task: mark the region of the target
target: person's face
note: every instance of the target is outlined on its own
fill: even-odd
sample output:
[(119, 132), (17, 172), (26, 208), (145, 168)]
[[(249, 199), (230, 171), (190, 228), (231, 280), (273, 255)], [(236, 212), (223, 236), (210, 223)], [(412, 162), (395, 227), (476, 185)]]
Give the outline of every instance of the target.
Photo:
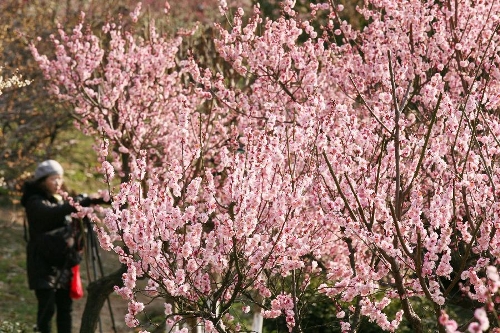
[(61, 188), (63, 184), (63, 176), (59, 175), (55, 174), (57, 175), (52, 175), (46, 178), (45, 182), (44, 180), (44, 185), (48, 192), (52, 195), (57, 193)]

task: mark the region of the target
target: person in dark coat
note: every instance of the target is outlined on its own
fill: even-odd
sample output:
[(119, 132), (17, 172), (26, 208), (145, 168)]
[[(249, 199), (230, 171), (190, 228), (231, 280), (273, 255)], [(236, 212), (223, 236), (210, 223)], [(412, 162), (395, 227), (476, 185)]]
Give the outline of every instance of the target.
[[(69, 285), (72, 277), (71, 268), (75, 263), (68, 263), (63, 254), (56, 253), (50, 259), (42, 253), (46, 250), (54, 250), (44, 237), (47, 233), (68, 226), (71, 222), (70, 214), (77, 210), (68, 201), (64, 201), (57, 195), (63, 184), (63, 168), (56, 160), (46, 160), (37, 166), (33, 180), (25, 182), (21, 203), (25, 209), (28, 225), (27, 268), (29, 288), (34, 290), (38, 302), (37, 317), (37, 328), (39, 332), (50, 333), (52, 318), (56, 312), (56, 324), (58, 333), (70, 333), (72, 326), (72, 301), (69, 291)], [(83, 206), (91, 205), (91, 199), (87, 197), (78, 202)], [(55, 263), (51, 259), (60, 259), (62, 263)]]

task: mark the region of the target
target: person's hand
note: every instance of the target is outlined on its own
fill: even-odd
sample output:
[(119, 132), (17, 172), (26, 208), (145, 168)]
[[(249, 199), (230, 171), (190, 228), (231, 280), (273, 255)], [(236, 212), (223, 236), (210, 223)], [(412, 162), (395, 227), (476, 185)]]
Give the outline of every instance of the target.
[(80, 194), (73, 198), (74, 202), (79, 204), (80, 206), (84, 207), (88, 207), (91, 205), (92, 199), (85, 194)]
[(112, 203), (109, 197), (109, 195), (102, 195), (102, 193), (98, 193), (90, 196), (86, 194), (80, 194), (74, 198), (75, 202), (79, 203), (80, 205), (84, 207), (88, 207), (92, 205), (108, 204)]
[(108, 200), (108, 201), (101, 197), (94, 197), (96, 198), (91, 198), (91, 203), (92, 205), (103, 204), (109, 204), (112, 202)]

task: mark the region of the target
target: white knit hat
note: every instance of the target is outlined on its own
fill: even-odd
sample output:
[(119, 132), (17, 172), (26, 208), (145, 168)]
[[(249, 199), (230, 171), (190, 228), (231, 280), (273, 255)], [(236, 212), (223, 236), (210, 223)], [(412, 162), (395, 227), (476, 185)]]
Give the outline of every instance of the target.
[(46, 176), (55, 175), (55, 174), (62, 175), (64, 174), (62, 166), (56, 161), (54, 160), (47, 160), (42, 162), (37, 166), (37, 167), (35, 171), (34, 180), (36, 181)]

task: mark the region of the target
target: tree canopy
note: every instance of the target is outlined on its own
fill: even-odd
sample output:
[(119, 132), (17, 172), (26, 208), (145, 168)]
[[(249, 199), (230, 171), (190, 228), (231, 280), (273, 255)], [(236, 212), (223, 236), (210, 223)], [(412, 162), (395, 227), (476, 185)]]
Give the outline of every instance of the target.
[[(255, 305), (266, 318), (283, 318), (290, 332), (303, 332), (303, 314), (311, 296), (327, 296), (336, 307), (331, 315), (340, 332), (358, 332), (363, 317), (387, 331), (396, 331), (403, 322), (413, 331), (480, 332), (499, 326), (497, 314), (498, 272), (499, 157), (500, 49), (498, 1), (367, 1), (357, 10), (364, 24), (340, 19), (344, 6), (333, 1), (309, 5), (307, 12), (297, 12), (295, 1), (284, 0), (279, 17), (266, 19), (257, 4), (249, 13), (220, 1), (220, 10), (228, 21), (215, 24), (213, 62), (203, 62), (194, 47), (184, 51), (182, 42), (197, 32), (184, 29), (171, 36), (160, 33), (152, 19), (142, 38), (130, 32), (140, 17), (140, 5), (130, 12), (130, 26), (114, 19), (104, 24), (100, 35), (87, 29), (84, 18), (69, 34), (61, 26), (58, 36), (51, 38), (53, 57), (32, 44), (31, 51), (49, 83), (50, 92), (61, 101), (71, 104), (80, 130), (97, 138), (98, 156), (113, 199), (112, 208), (103, 211), (104, 217), (84, 209), (94, 220), (102, 248), (116, 252), (127, 270), (116, 292), (129, 301), (129, 312), (125, 319), (130, 328), (142, 325), (137, 317), (147, 306), (138, 295), (165, 299), (165, 322), (172, 327), (185, 322), (204, 326), (207, 332), (232, 332), (246, 329), (232, 311), (237, 307), (245, 312)], [(469, 311), (470, 317), (453, 316), (457, 306)], [(146, 290), (138, 289), (138, 278), (148, 280)], [(415, 308), (423, 299), (430, 306), (420, 309)], [(117, 176), (121, 185), (112, 187), (111, 180)]]

